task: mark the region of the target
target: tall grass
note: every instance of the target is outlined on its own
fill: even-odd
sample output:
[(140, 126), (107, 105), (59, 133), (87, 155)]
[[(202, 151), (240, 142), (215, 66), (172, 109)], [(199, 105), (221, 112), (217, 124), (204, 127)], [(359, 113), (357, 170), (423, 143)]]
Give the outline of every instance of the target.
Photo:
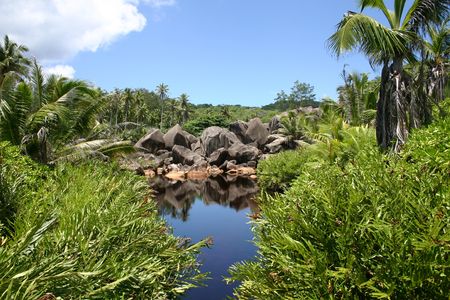
[(448, 299), (450, 289), (450, 118), (437, 122), (428, 128), (415, 131), (401, 155), (393, 156), (382, 154), (375, 146), (364, 144), (355, 155), (344, 164), (339, 163), (339, 158), (334, 162), (316, 160), (313, 164), (305, 163), (299, 176), (291, 182), (291, 187), (282, 195), (261, 197), (262, 217), (254, 222), (254, 230), (259, 251), (256, 260), (234, 265), (230, 270), (233, 279), (243, 282), (235, 292), (235, 296), (240, 299)]
[(172, 299), (200, 282), (204, 275), (199, 273), (195, 256), (203, 243), (190, 245), (170, 234), (164, 223), (158, 216), (153, 202), (149, 200), (149, 190), (143, 179), (121, 171), (117, 168), (97, 163), (76, 166), (64, 165), (56, 168), (37, 191), (23, 195), (19, 200), (11, 238), (3, 239), (0, 252), (0, 299), (36, 299), (48, 293), (64, 299)]

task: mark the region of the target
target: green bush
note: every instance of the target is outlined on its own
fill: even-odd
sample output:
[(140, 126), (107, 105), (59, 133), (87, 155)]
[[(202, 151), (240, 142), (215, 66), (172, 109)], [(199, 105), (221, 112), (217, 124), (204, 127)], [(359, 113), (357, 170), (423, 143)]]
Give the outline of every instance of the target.
[(98, 163), (75, 166), (65, 165), (57, 167), (34, 194), (28, 194), (20, 199), (14, 226), (14, 234), (0, 246), (0, 299), (36, 299), (47, 293), (66, 299), (170, 299), (175, 298), (189, 288), (197, 284), (204, 276), (197, 271), (196, 254), (203, 243), (190, 245), (169, 233), (165, 224), (157, 214), (155, 206), (149, 199), (149, 189), (144, 179), (121, 171), (117, 168)]
[(0, 225), (0, 235), (9, 235), (9, 233), (4, 230), (10, 231), (13, 229), (12, 227), (20, 199), (25, 196), (25, 192), (32, 193), (42, 181), (43, 170), (46, 168), (37, 165), (28, 157), (21, 155), (19, 149), (10, 145), (8, 142), (0, 142)]
[(292, 181), (302, 173), (303, 166), (307, 160), (307, 156), (302, 155), (303, 149), (298, 150), (284, 151), (269, 157), (268, 159), (260, 161), (257, 169), (258, 183), (261, 189), (270, 192), (279, 192), (288, 188)]
[(259, 255), (256, 260), (234, 265), (230, 270), (233, 279), (242, 282), (234, 294), (240, 299), (448, 299), (450, 288), (450, 165), (450, 118), (437, 122), (428, 128), (415, 131), (400, 157), (381, 154), (375, 146), (367, 144), (345, 165), (325, 162), (305, 165), (300, 175), (285, 194), (261, 199), (262, 217), (255, 221), (254, 228)]
[(351, 127), (340, 130), (341, 139), (334, 138), (324, 130), (324, 132), (311, 135), (317, 138), (311, 146), (306, 143), (300, 148), (294, 151), (285, 151), (271, 156), (267, 159), (260, 162), (257, 169), (259, 186), (263, 191), (276, 192), (283, 191), (289, 187), (296, 178), (302, 174), (305, 167), (315, 166), (327, 163), (336, 164), (341, 167), (352, 161), (361, 149), (375, 145), (375, 134), (373, 129), (368, 127)]
[(202, 132), (205, 129), (212, 126), (228, 127), (229, 123), (228, 119), (224, 116), (216, 113), (208, 113), (210, 114), (201, 115), (198, 117), (190, 120), (183, 125), (183, 129), (192, 134), (198, 137)]

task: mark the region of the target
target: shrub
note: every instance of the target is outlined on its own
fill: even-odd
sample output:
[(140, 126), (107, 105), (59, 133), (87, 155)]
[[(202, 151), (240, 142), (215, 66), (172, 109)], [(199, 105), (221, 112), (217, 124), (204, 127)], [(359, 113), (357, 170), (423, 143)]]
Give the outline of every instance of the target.
[(317, 137), (312, 145), (304, 143), (303, 147), (293, 151), (285, 151), (269, 157), (269, 159), (260, 162), (257, 171), (259, 184), (262, 190), (271, 192), (276, 191), (283, 191), (291, 185), (295, 178), (301, 175), (305, 167), (315, 166), (327, 163), (336, 164), (341, 167), (352, 161), (359, 151), (365, 147), (370, 147), (375, 145), (375, 136), (373, 128), (363, 127), (352, 127), (340, 130), (339, 134), (343, 137), (339, 140), (334, 138), (325, 130), (321, 133), (311, 135), (311, 139)]
[(302, 169), (307, 157), (302, 154), (302, 149), (298, 150), (284, 151), (269, 157), (268, 159), (260, 161), (257, 169), (258, 183), (261, 189), (266, 191), (273, 192), (275, 191), (279, 192), (288, 188), (292, 181), (302, 173)]
[(337, 163), (321, 163), (304, 166), (301, 174), (285, 194), (261, 199), (262, 217), (254, 222), (254, 228), (259, 256), (253, 261), (234, 265), (230, 270), (233, 280), (243, 281), (234, 294), (241, 299), (426, 299), (447, 299), (450, 288), (450, 189), (449, 156), (450, 150), (449, 119), (437, 122), (428, 128), (415, 131), (400, 158), (381, 154), (375, 146), (366, 145), (344, 166)]
[(3, 231), (0, 227), (0, 236), (10, 234), (20, 199), (24, 196), (25, 192), (32, 193), (42, 181), (43, 174), (42, 172), (45, 168), (37, 165), (29, 158), (20, 154), (19, 148), (10, 145), (8, 142), (0, 142), (0, 223), (4, 226)]
[(212, 126), (228, 127), (229, 122), (226, 116), (213, 112), (205, 115), (201, 115), (198, 117), (189, 121), (183, 125), (183, 129), (192, 134), (198, 137), (202, 132), (205, 129)]
[(148, 200), (150, 190), (142, 178), (121, 171), (117, 168), (98, 163), (77, 166), (63, 165), (56, 168), (35, 194), (29, 194), (20, 201), (14, 226), (15, 230), (13, 236), (0, 247), (0, 298), (36, 299), (47, 293), (66, 299), (127, 299), (131, 298), (162, 299), (174, 298), (199, 282), (203, 275), (198, 273), (195, 257), (203, 243), (190, 245), (171, 235), (157, 213), (154, 203)]

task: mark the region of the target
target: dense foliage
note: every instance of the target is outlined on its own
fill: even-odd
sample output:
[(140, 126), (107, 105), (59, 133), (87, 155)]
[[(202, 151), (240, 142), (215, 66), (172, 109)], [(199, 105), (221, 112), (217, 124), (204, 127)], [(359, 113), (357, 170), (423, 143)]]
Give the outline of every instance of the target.
[[(449, 32), (447, 26), (450, 8), (448, 0), (422, 0), (406, 1), (402, 0), (386, 1), (381, 1), (358, 0), (359, 13), (349, 11), (337, 25), (337, 30), (328, 40), (330, 49), (338, 56), (348, 51), (357, 50), (367, 56), (371, 64), (380, 66), (381, 72), (379, 95), (377, 105), (376, 124), (378, 144), (385, 149), (392, 148), (398, 153), (408, 138), (410, 130), (431, 123), (431, 104), (443, 100), (448, 78), (447, 68), (449, 55)], [(381, 22), (365, 13), (370, 8), (376, 10), (383, 19)], [(407, 61), (411, 66), (404, 66)], [(357, 113), (358, 109), (352, 110)]]
[[(168, 233), (164, 222), (158, 216), (153, 202), (148, 202), (149, 190), (145, 181), (141, 178), (100, 163), (91, 163), (78, 166), (60, 165), (52, 171), (46, 170), (46, 180), (42, 179), (42, 174), (36, 165), (19, 154), (17, 149), (2, 143), (1, 154), (0, 186), (2, 190), (2, 203), (7, 202), (16, 211), (15, 215), (8, 213), (2, 223), (11, 225), (7, 233), (2, 233), (0, 247), (0, 299), (36, 299), (47, 293), (63, 298), (104, 299), (144, 298), (159, 299), (175, 298), (203, 277), (197, 273), (195, 255), (202, 243), (190, 245)], [(15, 189), (8, 193), (3, 193), (4, 189)]]
[(291, 92), (288, 94), (283, 90), (277, 94), (276, 98), (274, 99), (274, 103), (269, 104), (262, 107), (264, 109), (269, 110), (284, 111), (294, 109), (300, 107), (304, 107), (308, 106), (317, 107), (320, 105), (320, 102), (316, 101), (316, 96), (314, 93), (314, 87), (309, 84), (297, 81), (296, 81), (291, 89)]
[[(256, 243), (259, 248), (257, 260), (236, 265), (231, 268), (232, 279), (243, 281), (235, 295), (241, 299), (308, 299), (333, 298), (346, 299), (352, 298), (409, 299), (447, 299), (450, 288), (450, 176), (448, 172), (450, 165), (450, 118), (446, 117), (426, 128), (414, 131), (410, 140), (400, 157), (380, 153), (379, 149), (371, 143), (363, 143), (355, 156), (344, 164), (316, 159), (303, 163), (302, 172), (291, 183), (291, 188), (281, 195), (261, 197), (262, 216), (254, 224)], [(276, 170), (280, 158), (276, 158), (271, 170)], [(298, 155), (299, 162), (306, 159)]]

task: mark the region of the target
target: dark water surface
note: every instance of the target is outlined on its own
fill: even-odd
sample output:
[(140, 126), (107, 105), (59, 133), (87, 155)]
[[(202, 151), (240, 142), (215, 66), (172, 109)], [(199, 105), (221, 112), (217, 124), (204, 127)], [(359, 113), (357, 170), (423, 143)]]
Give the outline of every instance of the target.
[(227, 271), (232, 264), (241, 261), (251, 259), (256, 253), (256, 248), (251, 241), (253, 237), (250, 227), (248, 215), (258, 209), (253, 199), (258, 190), (256, 183), (250, 179), (219, 176), (202, 181), (172, 182), (158, 178), (152, 184), (153, 189), (157, 192), (156, 197), (159, 204), (160, 212), (173, 228), (174, 234), (183, 237), (191, 238), (194, 243), (208, 237), (212, 237), (213, 247), (203, 249), (198, 259), (202, 262), (201, 272), (209, 272), (210, 279), (206, 281), (207, 287), (201, 287), (190, 291), (181, 299), (203, 299), (220, 300), (232, 295), (233, 288), (237, 285), (226, 285), (222, 278), (230, 276)]

